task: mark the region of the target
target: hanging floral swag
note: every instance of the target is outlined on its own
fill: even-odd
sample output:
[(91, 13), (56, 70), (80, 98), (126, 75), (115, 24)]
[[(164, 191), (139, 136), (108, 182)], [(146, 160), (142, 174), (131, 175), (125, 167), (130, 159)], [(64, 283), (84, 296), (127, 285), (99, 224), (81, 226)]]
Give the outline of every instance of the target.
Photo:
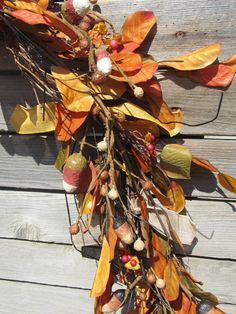
[[(191, 163), (214, 173), (223, 187), (236, 194), (236, 180), (230, 176), (221, 172), (209, 162), (192, 155), (187, 147), (174, 143), (164, 144), (159, 137), (160, 131), (172, 137), (179, 133), (183, 124), (181, 110), (170, 110), (163, 98), (161, 87), (155, 75), (161, 68), (181, 75), (202, 85), (210, 87), (228, 87), (235, 76), (236, 56), (219, 63), (220, 44), (215, 43), (187, 54), (166, 60), (156, 61), (149, 55), (140, 54), (138, 50), (157, 21), (152, 11), (138, 11), (128, 16), (118, 33), (111, 22), (90, 8), (97, 0), (66, 0), (60, 7), (45, 0), (34, 1), (28, 0), (0, 0), (0, 27), (7, 47), (12, 53), (16, 63), (30, 82), (43, 91), (50, 100), (30, 108), (17, 105), (11, 117), (11, 124), (19, 134), (43, 133), (54, 131), (61, 146), (55, 165), (63, 174), (63, 185), (66, 193), (74, 193), (78, 209), (78, 219), (69, 229), (72, 236), (80, 231), (82, 215), (89, 216), (85, 227), (89, 232), (92, 216), (99, 216), (101, 234), (98, 240), (102, 250), (90, 295), (95, 298), (94, 313), (113, 313), (123, 306), (127, 307), (127, 313), (175, 313), (182, 314), (225, 313), (215, 306), (218, 302), (215, 296), (202, 290), (200, 283), (187, 270), (181, 258), (175, 255), (176, 249), (184, 255), (186, 245), (190, 245), (196, 234), (196, 227), (189, 217), (181, 214), (185, 206), (185, 195), (178, 179), (191, 180)], [(99, 140), (88, 135), (98, 128), (102, 136)], [(122, 288), (114, 291), (114, 283), (120, 284)]]

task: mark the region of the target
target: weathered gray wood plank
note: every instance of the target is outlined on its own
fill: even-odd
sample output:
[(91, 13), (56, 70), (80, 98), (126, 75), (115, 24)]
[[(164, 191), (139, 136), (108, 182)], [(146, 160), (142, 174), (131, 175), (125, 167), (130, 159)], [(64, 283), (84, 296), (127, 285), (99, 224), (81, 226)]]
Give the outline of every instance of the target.
[(91, 288), (96, 267), (96, 264), (94, 260), (82, 258), (80, 253), (75, 250), (72, 246), (51, 244), (33, 243), (25, 241), (13, 240), (8, 240), (0, 239), (0, 261), (1, 267), (0, 274), (0, 278), (7, 279), (22, 280), (35, 282), (39, 282), (47, 284), (61, 285), (65, 286)]
[[(208, 122), (215, 117), (218, 107), (221, 95), (221, 91), (214, 89), (209, 89), (204, 87), (198, 86), (187, 79), (177, 77), (177, 75), (173, 73), (164, 78), (163, 75), (158, 75), (163, 91), (164, 98), (170, 107), (178, 107), (182, 109), (184, 113), (184, 122), (195, 125), (196, 124)], [(13, 130), (10, 124), (10, 117), (17, 103), (18, 104), (23, 104), (26, 102), (31, 105), (38, 104), (31, 86), (21, 75), (12, 74), (14, 75), (0, 75), (0, 130)], [(196, 134), (203, 135), (207, 134), (212, 135), (236, 135), (236, 107), (232, 105), (236, 102), (236, 79), (230, 88), (225, 92), (219, 115), (217, 119), (202, 126), (196, 127), (183, 126), (181, 133), (184, 134)], [(43, 100), (43, 96), (40, 92), (39, 95), (40, 99)]]
[[(54, 169), (54, 163), (57, 152), (57, 145), (53, 136), (44, 137), (35, 135), (31, 136), (19, 135), (9, 135), (5, 134), (0, 136), (0, 186), (20, 188), (58, 189), (62, 190), (62, 175)], [(235, 162), (236, 150), (236, 141), (230, 140), (215, 140), (211, 139), (207, 140), (197, 139), (178, 139), (179, 143), (184, 142), (185, 145), (189, 147), (192, 153), (202, 158), (209, 159), (221, 171), (236, 177), (236, 166)], [(226, 195), (230, 197), (235, 198), (234, 194), (224, 191), (220, 189), (216, 192), (217, 184), (215, 177), (207, 171), (201, 169), (200, 167), (194, 166), (192, 172), (193, 176), (192, 183), (187, 180), (182, 182), (187, 196), (212, 197), (221, 197)]]
[[(170, 0), (167, 5), (165, 0), (145, 0), (147, 1), (139, 0), (127, 2), (120, 0), (114, 0), (110, 1), (104, 0), (100, 0), (99, 5), (104, 16), (110, 19), (114, 24), (118, 32), (123, 23), (125, 17), (135, 11), (140, 10), (152, 10), (158, 17), (157, 33), (153, 41), (149, 52), (155, 57), (161, 60), (191, 51), (200, 47), (217, 41), (222, 44), (222, 59), (235, 53), (236, 46), (234, 30), (236, 26), (235, 0), (229, 0), (226, 2), (207, 0), (191, 1), (184, 0), (180, 1), (176, 0)], [(0, 69), (8, 69), (13, 66), (7, 61), (5, 55), (0, 61)], [(149, 47), (150, 43), (147, 43), (145, 50)], [(119, 15), (115, 9), (114, 8), (119, 8)], [(157, 31), (154, 29), (153, 34)]]
[(40, 313), (49, 314), (76, 314), (80, 311), (80, 313), (89, 314), (93, 313), (93, 299), (89, 297), (89, 291), (83, 291), (76, 289), (71, 289), (38, 285), (33, 284), (16, 282), (4, 281), (0, 281), (0, 291), (1, 289), (0, 300), (1, 306), (0, 313), (5, 314), (10, 314), (14, 313), (21, 314), (42, 314)]
[[(96, 266), (94, 261), (81, 258), (79, 253), (74, 250), (70, 247), (61, 245), (59, 246), (51, 244), (34, 243), (12, 240), (1, 240), (0, 245), (0, 262), (1, 266), (0, 271), (0, 278), (7, 279), (25, 281), (29, 281), (54, 285), (62, 285), (74, 287), (79, 287), (90, 288), (92, 283), (92, 279), (95, 273)], [(236, 286), (231, 284), (236, 281), (236, 263), (234, 262), (194, 258), (185, 258), (185, 262), (189, 265), (193, 274), (205, 283), (204, 290), (210, 290), (218, 296), (220, 302), (236, 304)]]
[[(66, 208), (65, 199), (63, 195), (54, 193), (32, 192), (0, 191), (0, 202), (2, 210), (0, 224), (0, 237), (21, 239), (38, 241), (62, 243), (69, 244), (71, 242), (68, 230), (68, 218)], [(199, 256), (236, 259), (236, 253), (234, 247), (236, 240), (236, 203), (226, 203), (218, 201), (201, 201), (193, 200), (187, 202), (186, 208), (189, 214), (197, 225), (199, 232), (196, 240), (188, 251), (189, 255), (192, 248), (192, 254)], [(73, 238), (77, 246), (85, 245), (90, 245), (95, 243), (89, 233), (83, 234), (81, 232)], [(74, 219), (76, 214), (73, 198), (68, 197), (70, 206), (72, 219)], [(91, 232), (96, 239), (100, 233), (99, 228), (91, 227)]]
[(236, 280), (236, 274), (235, 272), (236, 262), (222, 261), (211, 260), (207, 259), (191, 258), (185, 258), (184, 261), (190, 268), (191, 273), (198, 279), (202, 280), (203, 284), (203, 288), (205, 291), (209, 291), (215, 294), (218, 298), (220, 303), (229, 303), (236, 304), (236, 296), (235, 298), (236, 286), (235, 284)]

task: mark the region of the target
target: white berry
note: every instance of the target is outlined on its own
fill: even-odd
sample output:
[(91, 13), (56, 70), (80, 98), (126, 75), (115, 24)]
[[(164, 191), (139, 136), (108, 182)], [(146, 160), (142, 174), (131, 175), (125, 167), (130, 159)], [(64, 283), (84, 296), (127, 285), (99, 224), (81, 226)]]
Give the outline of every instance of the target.
[(108, 193), (108, 197), (112, 200), (116, 200), (119, 196), (119, 194), (116, 188), (113, 187)]
[(97, 70), (105, 74), (105, 75), (109, 75), (111, 73), (112, 67), (112, 63), (110, 58), (109, 57), (105, 57), (100, 59), (97, 61)]
[(98, 144), (97, 142), (97, 148), (99, 152), (106, 152), (108, 148), (108, 145), (106, 141), (104, 139), (102, 142), (101, 140)]
[(142, 251), (145, 247), (145, 243), (140, 239), (142, 238), (138, 238), (134, 243), (134, 246), (133, 246), (136, 251)]
[(90, 8), (90, 4), (89, 0), (73, 0), (72, 4), (76, 13), (81, 16), (83, 16), (87, 14)]

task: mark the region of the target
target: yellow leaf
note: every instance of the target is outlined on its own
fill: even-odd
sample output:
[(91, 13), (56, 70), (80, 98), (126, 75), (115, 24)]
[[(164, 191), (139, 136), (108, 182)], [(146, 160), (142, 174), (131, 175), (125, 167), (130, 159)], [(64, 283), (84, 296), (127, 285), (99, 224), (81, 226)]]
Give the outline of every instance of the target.
[(95, 93), (99, 93), (99, 97), (104, 100), (108, 100), (119, 99), (125, 92), (127, 88), (125, 83), (112, 80), (111, 78), (107, 78), (105, 82), (105, 83), (97, 85), (90, 81), (88, 84), (88, 85)]
[(178, 144), (167, 144), (163, 149), (160, 155), (161, 161), (161, 166), (164, 171), (165, 169), (165, 171), (170, 178), (179, 179), (190, 179), (190, 171), (191, 167), (192, 155), (188, 149), (188, 148)]
[(71, 72), (67, 69), (60, 67), (54, 66), (50, 69), (55, 80), (57, 87), (61, 94), (65, 107), (69, 110), (75, 112), (89, 112), (94, 102), (94, 100), (90, 93), (89, 88), (81, 82), (80, 78), (75, 74)]
[(110, 250), (108, 242), (105, 236), (103, 238), (103, 242), (102, 246), (101, 255), (99, 260), (97, 269), (94, 280), (90, 295), (92, 297), (97, 297), (102, 295), (106, 288), (107, 283), (109, 278), (110, 270)]
[(43, 0), (39, 0), (38, 3), (35, 2), (31, 0), (12, 0), (10, 1), (4, 1), (4, 4), (9, 7), (16, 10), (28, 10), (37, 13), (43, 13), (42, 8), (46, 8), (47, 2), (48, 1)]
[[(121, 112), (128, 116), (129, 116), (140, 119), (149, 121), (154, 123), (166, 130), (170, 135), (170, 136), (174, 136), (175, 135), (179, 132), (179, 128), (175, 129), (170, 129), (168, 124), (164, 124), (159, 121), (159, 120), (155, 118), (143, 109), (136, 105), (131, 103), (124, 103), (124, 104), (117, 106), (112, 107), (111, 110), (114, 113), (119, 113)], [(176, 113), (178, 112), (180, 111), (176, 111)]]
[(185, 207), (185, 197), (184, 192), (182, 188), (177, 182), (173, 181), (172, 181), (167, 191), (167, 197), (169, 198), (172, 203), (172, 205), (170, 206), (168, 206), (168, 208), (178, 213), (180, 213)]
[(166, 285), (166, 287), (164, 291), (166, 299), (169, 301), (173, 301), (177, 299), (179, 295), (180, 285), (180, 279), (175, 266), (172, 260), (170, 259), (167, 264), (165, 268), (164, 274), (164, 278)]
[(21, 105), (17, 105), (14, 110), (10, 120), (11, 124), (18, 134), (26, 134), (43, 133), (53, 131), (55, 130), (55, 120), (54, 122), (55, 117), (54, 113), (55, 109), (55, 102), (48, 102), (50, 103), (40, 104), (35, 106), (31, 108), (27, 108)]
[[(184, 55), (173, 58), (168, 58), (168, 60), (172, 60), (174, 61), (168, 62), (160, 62), (161, 65), (165, 65), (182, 71), (188, 71), (200, 69), (204, 68), (211, 64), (216, 60), (219, 55), (220, 51), (220, 46), (217, 42), (213, 44), (205, 47), (203, 47), (192, 52)], [(174, 62), (175, 59), (181, 62)]]
[[(82, 193), (78, 195), (79, 201), (80, 199), (80, 203), (82, 206), (84, 198), (86, 198), (86, 200), (83, 210), (84, 211), (80, 214), (84, 214), (87, 215), (91, 214), (91, 210), (93, 206), (93, 196), (90, 192), (87, 196), (87, 192), (86, 194)], [(81, 200), (82, 198), (82, 202)]]
[(220, 184), (226, 189), (231, 192), (235, 194), (236, 194), (236, 179), (231, 176), (228, 175), (223, 173), (219, 173), (217, 176)]

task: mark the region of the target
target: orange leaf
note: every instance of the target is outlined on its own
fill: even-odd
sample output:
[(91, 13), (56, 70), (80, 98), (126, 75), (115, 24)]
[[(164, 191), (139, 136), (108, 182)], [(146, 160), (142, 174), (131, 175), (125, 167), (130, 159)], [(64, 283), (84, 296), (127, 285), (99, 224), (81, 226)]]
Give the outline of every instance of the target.
[(218, 169), (213, 166), (209, 161), (195, 157), (196, 156), (193, 156), (192, 161), (193, 163), (197, 164), (197, 165), (209, 170), (213, 172), (218, 172)]
[(139, 45), (133, 42), (129, 42), (127, 43), (123, 43), (122, 46), (122, 52), (132, 52), (138, 48), (139, 46)]
[(184, 292), (181, 291), (181, 292), (179, 295), (178, 299), (171, 303), (172, 308), (175, 310), (175, 314), (196, 314), (196, 304), (186, 296)]
[(236, 194), (236, 179), (229, 175), (223, 173), (219, 173), (217, 176), (220, 184), (226, 189), (231, 192), (235, 194)]
[(42, 24), (46, 24), (47, 26), (47, 23), (44, 18), (43, 15), (29, 11), (30, 10), (21, 9), (19, 9), (15, 11), (9, 11), (8, 14), (16, 18), (17, 19), (22, 21), (28, 24), (33, 25)]
[(116, 64), (113, 65), (113, 68), (116, 72), (117, 70), (117, 66), (121, 68), (124, 72), (140, 70), (142, 66), (142, 61), (140, 55), (136, 53), (130, 52), (126, 52), (120, 51), (122, 52), (116, 52), (111, 55), (111, 58)]
[(122, 27), (121, 33), (122, 35), (122, 42), (134, 42), (139, 45), (143, 42), (146, 37), (151, 29), (155, 24), (156, 23), (156, 19), (153, 12), (149, 11), (137, 11), (127, 17)]
[(179, 295), (180, 287), (180, 283), (179, 276), (177, 272), (176, 268), (172, 260), (170, 259), (169, 259), (164, 272), (164, 278), (166, 285), (166, 287), (164, 291), (166, 299), (169, 301), (173, 301), (177, 299)]
[(69, 110), (75, 112), (89, 112), (94, 102), (94, 100), (90, 93), (90, 91), (88, 87), (82, 83), (78, 76), (65, 68), (53, 66), (51, 69), (52, 74), (55, 80), (57, 87), (61, 94), (63, 101), (65, 107)]
[[(145, 59), (143, 60), (142, 61), (142, 65), (141, 69), (135, 71), (125, 72), (125, 73), (133, 84), (137, 84), (143, 82), (145, 82), (151, 79), (155, 74), (157, 70), (158, 66), (157, 62), (151, 59)], [(126, 81), (126, 80), (122, 75), (120, 72), (116, 71), (113, 70), (111, 75), (109, 76), (115, 80), (120, 81)]]
[(161, 242), (158, 236), (153, 232), (152, 235), (152, 240), (151, 245), (154, 251), (154, 256), (151, 260), (152, 266), (155, 271), (156, 275), (161, 278), (165, 277), (164, 276), (164, 271), (166, 267), (167, 263), (167, 261), (165, 257), (161, 243)]
[(103, 242), (102, 246), (101, 255), (99, 260), (97, 269), (94, 280), (90, 295), (92, 297), (98, 297), (102, 295), (106, 289), (106, 288), (110, 273), (110, 248), (107, 240), (105, 236), (103, 238)]
[[(210, 45), (196, 50), (190, 53), (180, 56), (173, 58), (168, 58), (168, 60), (173, 60), (170, 62), (160, 62), (160, 64), (169, 66), (178, 70), (184, 71), (188, 71), (201, 69), (206, 67), (211, 64), (216, 60), (219, 55), (220, 51), (220, 45), (217, 43)], [(175, 62), (176, 59), (179, 62)]]
[(234, 77), (235, 73), (235, 69), (232, 67), (222, 64), (212, 64), (207, 67), (190, 73), (189, 78), (192, 80), (205, 86), (212, 87), (226, 87), (230, 85)]
[(163, 194), (157, 187), (153, 187), (152, 190), (151, 190), (154, 195), (155, 195), (162, 205), (169, 208), (171, 205), (172, 207), (172, 203), (170, 199), (170, 198)]
[(236, 54), (235, 54), (221, 62), (223, 64), (233, 67), (236, 72)]
[(172, 181), (167, 191), (167, 198), (168, 196), (172, 203), (172, 205), (168, 207), (170, 209), (178, 213), (180, 213), (185, 207), (185, 197), (184, 192), (182, 188), (176, 181)]
[(68, 110), (60, 103), (59, 102), (56, 106), (55, 116), (56, 118), (56, 127), (55, 131), (57, 135), (57, 139), (60, 141), (64, 141), (65, 142), (69, 140), (70, 140), (73, 135), (80, 127), (83, 124), (87, 117), (88, 113), (86, 112), (72, 112)]
[(135, 121), (125, 121), (121, 123), (123, 127), (123, 128), (140, 137), (142, 137), (144, 138), (149, 132), (157, 137), (159, 136), (159, 129), (157, 125), (149, 121), (143, 120), (137, 120)]
[(145, 172), (149, 172), (150, 170), (150, 163), (143, 155), (139, 154), (139, 153), (136, 149), (132, 147), (131, 150), (131, 151), (135, 158), (142, 171), (145, 173)]
[(115, 249), (117, 241), (117, 237), (118, 238), (116, 233), (115, 232), (113, 228), (113, 219), (111, 218), (109, 222), (108, 239), (110, 250), (110, 261), (112, 261), (114, 257), (115, 253)]
[[(15, 10), (23, 9), (24, 10), (28, 10), (33, 12), (42, 13), (43, 5), (43, 0), (36, 2), (38, 1), (26, 0), (13, 0), (11, 1), (3, 1), (6, 6), (10, 7)], [(45, 3), (44, 4), (45, 6)]]

